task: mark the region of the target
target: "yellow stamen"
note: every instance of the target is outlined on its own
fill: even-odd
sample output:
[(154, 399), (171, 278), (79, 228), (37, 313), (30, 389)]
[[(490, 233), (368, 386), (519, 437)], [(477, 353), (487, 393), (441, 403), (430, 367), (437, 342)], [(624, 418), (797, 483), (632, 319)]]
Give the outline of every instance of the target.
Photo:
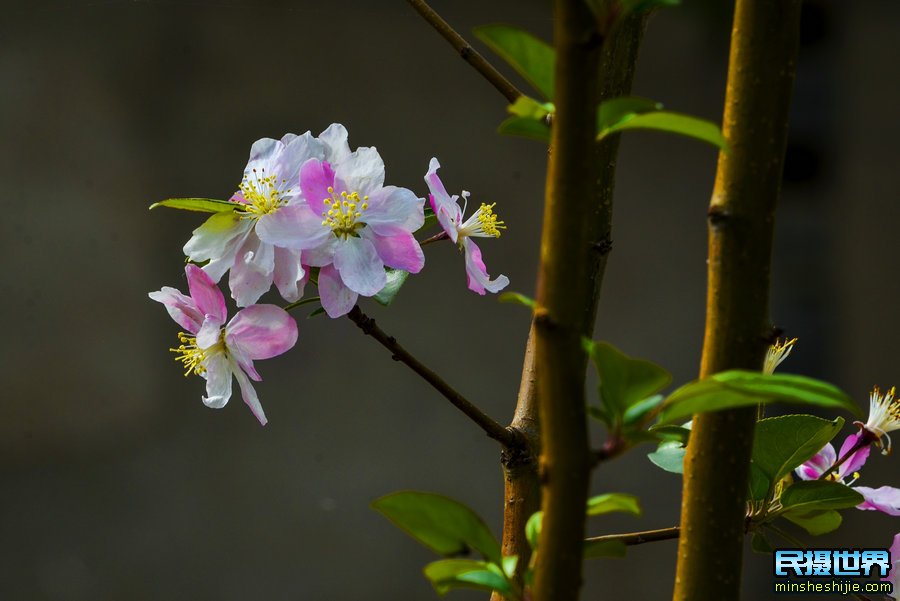
[(290, 193), (291, 189), (283, 189), (286, 183), (285, 179), (279, 180), (276, 176), (266, 175), (265, 168), (253, 169), (250, 173), (245, 173), (244, 178), (239, 187), (241, 193), (247, 203), (242, 205), (239, 211), (244, 218), (257, 219), (264, 215), (275, 211), (285, 204), (284, 196)]
[(367, 201), (369, 196), (360, 197), (358, 192), (349, 193), (343, 190), (337, 198), (333, 187), (329, 187), (328, 191), (332, 198), (323, 198), (323, 202), (328, 209), (322, 213), (322, 226), (331, 228), (335, 235), (342, 238), (346, 238), (356, 235), (356, 231), (366, 225), (361, 220), (363, 214), (369, 207)]
[(203, 364), (206, 358), (205, 351), (196, 346), (196, 337), (192, 337), (183, 332), (179, 332), (178, 338), (181, 343), (177, 348), (169, 348), (170, 351), (176, 353), (175, 360), (182, 363), (186, 370), (184, 375), (187, 377), (193, 372), (197, 375), (202, 375), (207, 371)]

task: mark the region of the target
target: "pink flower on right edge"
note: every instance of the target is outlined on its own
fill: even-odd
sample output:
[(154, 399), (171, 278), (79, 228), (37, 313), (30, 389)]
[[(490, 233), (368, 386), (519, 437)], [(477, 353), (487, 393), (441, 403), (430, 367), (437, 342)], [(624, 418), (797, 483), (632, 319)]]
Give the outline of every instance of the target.
[[(501, 229), (506, 229), (503, 221), (499, 221), (493, 210), (494, 204), (489, 205), (482, 203), (479, 209), (463, 222), (464, 209), (460, 208), (457, 195), (449, 195), (437, 173), (440, 165), (436, 158), (431, 158), (429, 169), (424, 179), (430, 189), (429, 200), (439, 223), (452, 242), (456, 243), (464, 253), (468, 284), (469, 289), (481, 295), (487, 292), (497, 293), (509, 285), (509, 280), (504, 274), (491, 281), (484, 263), (480, 249), (471, 238), (476, 237), (499, 238)], [(463, 200), (468, 201), (469, 192), (462, 191)]]
[(887, 581), (892, 583), (893, 589), (890, 597), (897, 599), (900, 597), (900, 532), (894, 536), (892, 545), (889, 549), (891, 565), (891, 571), (887, 577), (882, 578), (883, 581)]

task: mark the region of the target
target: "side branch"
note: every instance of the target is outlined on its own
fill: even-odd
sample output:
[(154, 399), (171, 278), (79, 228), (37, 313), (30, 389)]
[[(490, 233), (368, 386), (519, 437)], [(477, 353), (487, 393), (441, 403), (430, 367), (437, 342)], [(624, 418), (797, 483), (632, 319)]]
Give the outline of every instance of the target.
[(521, 445), (521, 439), (517, 432), (503, 427), (469, 401), (434, 372), (419, 361), (398, 343), (395, 338), (387, 334), (377, 325), (373, 319), (364, 314), (357, 304), (349, 313), (348, 318), (353, 322), (367, 335), (373, 338), (392, 353), (392, 358), (403, 363), (420, 376), (484, 431), (491, 438), (499, 442), (507, 448), (513, 448)]
[(459, 53), (460, 57), (476, 70), (503, 95), (511, 103), (524, 94), (500, 73), (437, 13), (423, 0), (408, 0), (409, 4), (443, 37), (447, 40), (454, 49)]
[(631, 533), (607, 535), (587, 538), (585, 542), (589, 543), (611, 541), (619, 541), (628, 546), (640, 545), (645, 543), (676, 539), (680, 537), (680, 528), (677, 526), (668, 528)]

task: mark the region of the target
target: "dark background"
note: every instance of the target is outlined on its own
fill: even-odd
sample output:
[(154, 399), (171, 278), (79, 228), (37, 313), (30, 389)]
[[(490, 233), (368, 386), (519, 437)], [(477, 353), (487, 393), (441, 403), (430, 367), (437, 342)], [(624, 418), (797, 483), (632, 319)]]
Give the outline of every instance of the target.
[[(348, 125), (352, 147), (376, 145), (387, 163), (387, 182), (427, 193), (422, 178), (432, 155), (440, 158), (448, 190), (472, 190), (474, 202), (493, 201), (509, 228), (502, 238), (481, 244), (491, 273), (507, 273), (513, 290), (533, 293), (546, 153), (538, 143), (495, 135), (505, 102), (402, 1), (36, 1), (0, 3), (0, 254), (3, 264), (0, 357), (0, 599), (69, 601), (142, 600), (383, 600), (436, 598), (419, 569), (434, 557), (366, 506), (381, 494), (405, 488), (442, 492), (469, 503), (500, 531), (502, 492), (497, 446), (348, 321), (298, 317), (302, 337), (293, 352), (258, 365), (265, 381), (257, 387), (271, 423), (262, 429), (236, 395), (223, 411), (204, 408), (200, 378), (183, 379), (169, 352), (178, 328), (146, 293), (167, 284), (184, 288), (182, 246), (203, 215), (146, 208), (153, 201), (172, 196), (228, 197), (240, 179), (250, 145), (256, 138), (321, 130), (335, 120)], [(833, 380), (865, 405), (871, 384), (898, 385), (898, 142), (897, 27), (900, 3), (874, 1), (808, 3), (775, 255), (773, 318), (800, 343), (783, 369)], [(623, 139), (612, 251), (596, 336), (670, 368), (679, 383), (695, 377), (701, 344), (705, 293), (706, 209), (715, 171), (716, 151), (695, 141), (637, 132)], [(427, 270), (410, 281), (391, 310), (365, 305), (387, 330), (500, 421), (511, 417), (528, 323), (528, 311), (467, 292), (461, 257), (447, 244), (427, 247)], [(686, 0), (684, 7), (659, 13), (649, 24), (634, 92), (718, 122), (721, 115), (730, 16), (715, 4)], [(679, 479), (650, 465), (643, 447), (595, 472), (593, 491), (627, 491), (643, 498), (644, 517), (593, 518), (592, 533), (658, 528), (678, 523)], [(667, 599), (672, 588), (675, 542), (632, 548), (627, 559), (589, 562), (585, 598)], [(540, 0), (434, 1), (435, 8), (466, 35), (475, 25), (504, 21), (550, 37), (550, 4)], [(848, 510), (841, 533), (814, 541), (819, 546), (885, 547), (900, 528), (897, 518)], [(747, 553), (746, 599), (771, 599), (771, 558)], [(873, 457), (860, 483), (899, 485), (895, 458)]]

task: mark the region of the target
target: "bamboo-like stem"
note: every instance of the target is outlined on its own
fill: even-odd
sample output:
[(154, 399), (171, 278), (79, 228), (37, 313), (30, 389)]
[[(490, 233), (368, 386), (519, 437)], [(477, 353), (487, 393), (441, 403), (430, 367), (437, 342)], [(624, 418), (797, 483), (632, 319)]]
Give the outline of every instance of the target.
[(587, 538), (585, 542), (591, 543), (596, 542), (615, 541), (619, 541), (628, 546), (632, 546), (637, 545), (665, 540), (671, 540), (679, 538), (680, 534), (680, 529), (677, 525), (669, 528), (621, 534), (606, 535)]
[(576, 601), (581, 584), (582, 548), (590, 470), (584, 386), (585, 354), (580, 343), (586, 309), (584, 301), (592, 293), (590, 222), (597, 202), (593, 195), (596, 176), (593, 159), (598, 93), (596, 86), (602, 41), (589, 8), (582, 0), (556, 0), (554, 36), (556, 52), (556, 107), (546, 185), (544, 218), (537, 292), (538, 309), (535, 315), (535, 355), (542, 443), (541, 453), (543, 518), (533, 592), (533, 601)]
[(520, 447), (522, 443), (521, 436), (516, 432), (501, 425), (487, 415), (448, 384), (443, 379), (417, 359), (399, 344), (394, 337), (387, 334), (377, 325), (373, 319), (364, 314), (357, 304), (348, 314), (348, 318), (352, 321), (367, 335), (372, 337), (392, 353), (392, 358), (403, 363), (420, 376), (484, 431), (491, 438), (501, 443), (505, 447), (513, 449)]
[[(709, 213), (709, 247), (707, 313), (700, 377), (731, 368), (761, 369), (771, 330), (768, 313), (771, 253), (775, 209), (781, 181), (790, 100), (798, 48), (800, 0), (736, 0), (723, 125), (723, 131), (732, 151), (720, 154), (715, 185)], [(740, 592), (747, 481), (757, 411), (756, 407), (696, 415), (685, 459), (681, 527), (674, 601), (730, 601), (739, 599)]]
[(462, 59), (468, 63), (475, 69), (490, 83), (511, 103), (524, 94), (500, 73), (436, 12), (423, 0), (408, 0), (410, 5), (443, 37), (444, 37), (459, 54)]

